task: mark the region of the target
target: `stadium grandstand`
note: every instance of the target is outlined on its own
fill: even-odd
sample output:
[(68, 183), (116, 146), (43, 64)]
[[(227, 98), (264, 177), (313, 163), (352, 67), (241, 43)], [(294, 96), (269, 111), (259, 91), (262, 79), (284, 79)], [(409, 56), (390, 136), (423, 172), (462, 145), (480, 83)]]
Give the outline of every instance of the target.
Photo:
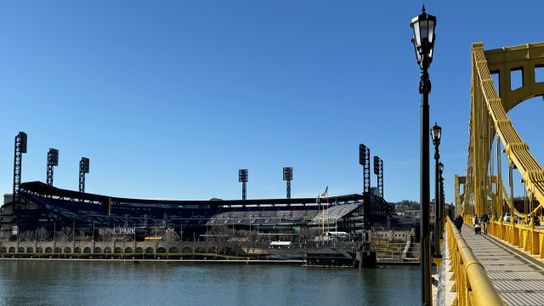
[[(169, 233), (174, 233), (178, 240), (198, 240), (213, 229), (224, 228), (235, 230), (252, 230), (258, 233), (294, 233), (309, 229), (331, 230), (349, 232), (352, 239), (357, 240), (363, 229), (363, 196), (359, 194), (332, 196), (325, 198), (298, 198), (231, 200), (212, 199), (208, 200), (156, 200), (121, 198), (61, 189), (39, 182), (21, 183), (18, 201), (9, 198), (1, 208), (0, 219), (0, 238), (13, 240), (23, 233), (35, 233), (39, 230), (51, 235), (58, 231), (69, 229), (80, 236), (99, 240), (107, 232), (132, 236), (126, 239), (142, 240), (148, 237), (163, 237)], [(373, 196), (371, 202), (374, 221), (383, 220), (390, 212), (387, 204), (381, 199)]]

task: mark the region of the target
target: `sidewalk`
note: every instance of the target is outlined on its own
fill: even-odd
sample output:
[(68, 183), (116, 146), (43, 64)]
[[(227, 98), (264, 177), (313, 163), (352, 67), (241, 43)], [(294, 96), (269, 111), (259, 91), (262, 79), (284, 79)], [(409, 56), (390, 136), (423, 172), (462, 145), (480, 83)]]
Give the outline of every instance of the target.
[(461, 232), (464, 239), (480, 262), (484, 267), (493, 284), (507, 305), (544, 305), (544, 263), (525, 254), (519, 254), (522, 252), (495, 239), (494, 237), (482, 235), (475, 235), (473, 229), (465, 225)]
[(447, 248), (448, 231), (444, 231), (444, 244), (441, 250), (442, 250), (443, 261), (437, 273), (432, 275), (435, 279), (439, 279), (438, 286), (433, 286), (433, 301), (435, 306), (448, 306), (452, 305), (456, 297), (456, 292), (452, 291), (453, 285), (454, 287), (453, 273), (454, 272), (450, 271), (451, 265), (451, 260), (449, 250), (448, 246)]

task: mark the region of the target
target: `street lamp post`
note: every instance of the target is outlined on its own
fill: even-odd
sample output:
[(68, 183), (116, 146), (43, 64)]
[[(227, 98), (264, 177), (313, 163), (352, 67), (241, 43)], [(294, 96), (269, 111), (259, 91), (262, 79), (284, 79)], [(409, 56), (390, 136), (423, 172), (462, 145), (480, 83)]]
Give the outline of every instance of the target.
[(440, 248), (439, 241), (441, 233), (442, 215), (442, 210), (440, 198), (440, 174), (439, 161), (440, 159), (439, 148), (441, 137), (441, 127), (436, 124), (436, 122), (430, 132), (435, 150), (434, 158), (435, 160), (435, 214), (434, 241), (434, 257), (440, 257)]
[(439, 170), (439, 185), (440, 183), (439, 190), (440, 190), (439, 194), (441, 215), (440, 216), (442, 222), (440, 224), (441, 228), (440, 234), (440, 238), (443, 238), (443, 231), (445, 211), (445, 207), (444, 188), (444, 181), (443, 176), (444, 166), (442, 162), (439, 162), (438, 166)]
[(436, 17), (426, 13), (424, 6), (421, 14), (413, 18), (410, 25), (413, 31), (412, 43), (413, 43), (417, 61), (421, 71), (419, 89), (421, 96), (421, 130), (420, 175), (420, 194), (421, 216), (420, 226), (421, 230), (420, 243), (420, 255), (422, 279), (422, 305), (428, 306), (432, 306), (430, 248), (429, 229), (429, 191), (430, 187), (429, 180), (429, 138), (428, 134), (429, 128), (429, 110), (428, 95), (431, 90), (431, 84), (428, 73), (428, 69), (432, 61), (435, 36)]

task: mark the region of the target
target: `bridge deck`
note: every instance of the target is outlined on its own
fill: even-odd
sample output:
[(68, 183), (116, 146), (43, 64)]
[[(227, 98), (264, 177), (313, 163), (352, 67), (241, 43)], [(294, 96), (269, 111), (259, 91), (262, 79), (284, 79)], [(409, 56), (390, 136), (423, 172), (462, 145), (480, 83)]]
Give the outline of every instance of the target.
[(489, 277), (507, 305), (544, 305), (544, 263), (503, 244), (490, 236), (479, 235), (475, 235), (473, 229), (467, 226), (463, 226), (462, 231), (462, 236), (470, 247), (475, 255), (484, 267)]

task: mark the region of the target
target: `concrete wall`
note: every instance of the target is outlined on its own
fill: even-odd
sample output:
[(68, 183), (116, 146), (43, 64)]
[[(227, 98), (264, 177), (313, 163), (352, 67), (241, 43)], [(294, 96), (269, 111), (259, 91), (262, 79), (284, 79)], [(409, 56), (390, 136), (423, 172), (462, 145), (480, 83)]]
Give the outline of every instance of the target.
[(85, 242), (75, 241), (65, 242), (37, 241), (26, 241), (24, 242), (0, 242), (0, 253), (16, 253), (33, 254), (46, 253), (69, 254), (110, 254), (108, 253), (129, 254), (154, 254), (154, 255), (170, 253), (216, 253), (216, 245), (208, 242), (194, 242), (190, 241), (176, 242), (155, 241), (135, 242)]
[(372, 239), (375, 240), (397, 241), (401, 241), (406, 242), (410, 237), (415, 235), (415, 232), (412, 230), (399, 231), (391, 230), (375, 230), (373, 231), (372, 232)]

